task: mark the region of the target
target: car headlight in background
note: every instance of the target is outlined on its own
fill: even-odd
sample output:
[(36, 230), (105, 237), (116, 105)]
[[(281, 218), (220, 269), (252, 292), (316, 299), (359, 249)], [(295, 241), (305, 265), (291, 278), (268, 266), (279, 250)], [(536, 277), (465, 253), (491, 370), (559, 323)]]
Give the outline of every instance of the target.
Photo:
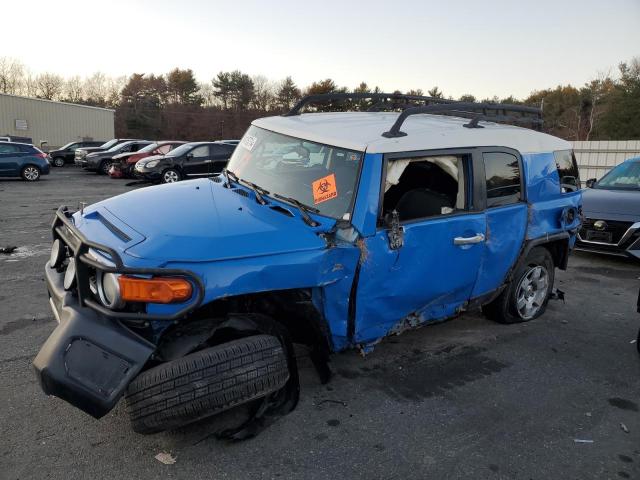
[(159, 160), (154, 160), (142, 165), (148, 168), (153, 168), (157, 166), (159, 162)]
[(98, 294), (102, 303), (107, 307), (113, 309), (120, 308), (124, 305), (121, 294), (119, 280), (120, 275), (112, 273), (104, 273), (102, 274), (98, 274), (97, 279)]
[(65, 257), (65, 248), (63, 243), (59, 239), (55, 239), (52, 245), (49, 264), (52, 268), (56, 268), (64, 261)]

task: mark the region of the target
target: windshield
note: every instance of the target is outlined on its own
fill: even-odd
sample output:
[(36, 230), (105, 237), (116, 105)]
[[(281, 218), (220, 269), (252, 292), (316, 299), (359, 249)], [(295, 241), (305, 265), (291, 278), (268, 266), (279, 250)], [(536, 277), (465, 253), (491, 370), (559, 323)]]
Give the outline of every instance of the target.
[(156, 143), (152, 143), (148, 145), (137, 151), (136, 153), (147, 153), (153, 151), (159, 145)]
[(109, 152), (118, 152), (122, 150), (122, 149), (135, 143), (134, 141), (130, 141), (126, 142), (120, 143), (114, 146), (107, 150)]
[(320, 214), (339, 219), (350, 219), (351, 206), (363, 153), (291, 137), (251, 126), (232, 155), (227, 168), (242, 179), (253, 183), (274, 194), (292, 198), (304, 204), (318, 209)]
[(60, 148), (59, 150), (66, 150), (70, 148), (72, 146), (77, 146), (77, 142), (71, 142), (61, 147)]
[(177, 157), (182, 155), (188, 152), (192, 149), (193, 149), (196, 144), (192, 143), (188, 143), (179, 146), (170, 151), (166, 156), (175, 156)]
[(118, 141), (118, 139), (113, 139), (109, 141), (108, 141), (100, 146), (100, 148), (107, 149), (109, 149), (115, 145)]
[(632, 162), (625, 162), (615, 167), (601, 179), (596, 183), (595, 188), (610, 189), (640, 189), (640, 161), (634, 161)]

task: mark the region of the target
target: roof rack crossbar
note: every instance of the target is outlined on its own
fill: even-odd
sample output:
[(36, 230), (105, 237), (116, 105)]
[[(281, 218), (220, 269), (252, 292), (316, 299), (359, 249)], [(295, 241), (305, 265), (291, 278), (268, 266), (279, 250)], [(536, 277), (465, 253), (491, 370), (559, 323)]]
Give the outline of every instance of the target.
[(289, 112), (285, 113), (284, 116), (298, 116), (305, 105), (316, 103), (321, 103), (333, 101), (364, 100), (375, 100), (379, 101), (369, 108), (368, 111), (378, 111), (373, 108), (379, 108), (386, 104), (398, 109), (404, 109), (414, 107), (410, 102), (423, 102), (427, 105), (436, 104), (444, 104), (457, 103), (453, 100), (425, 96), (400, 94), (394, 93), (330, 93), (322, 94), (308, 95), (300, 99)]
[[(401, 112), (389, 131), (383, 133), (382, 137), (391, 138), (406, 136), (400, 129), (407, 118), (412, 115), (421, 114), (440, 114), (451, 115), (471, 119), (470, 123), (463, 125), (468, 128), (483, 128), (477, 123), (481, 120), (515, 123), (525, 123), (540, 128), (543, 122), (542, 117), (542, 112), (539, 108), (519, 105), (482, 103), (468, 102), (456, 102), (448, 104), (430, 105), (408, 108)], [(496, 112), (491, 114), (488, 112)]]

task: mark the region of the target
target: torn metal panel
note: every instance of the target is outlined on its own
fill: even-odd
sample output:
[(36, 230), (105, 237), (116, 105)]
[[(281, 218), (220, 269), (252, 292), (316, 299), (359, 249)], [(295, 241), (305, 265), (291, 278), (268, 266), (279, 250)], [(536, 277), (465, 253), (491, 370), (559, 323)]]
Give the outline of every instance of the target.
[(465, 238), (486, 234), (486, 221), (484, 212), (454, 217), (434, 218), (426, 222), (407, 223), (404, 227), (404, 244), (399, 250), (391, 250), (386, 231), (382, 230), (372, 237), (365, 239), (367, 258), (362, 264), (356, 299), (355, 343), (367, 344), (388, 334), (398, 322), (402, 322), (413, 312), (418, 312), (420, 323), (451, 316), (470, 298), (484, 250), (483, 243), (456, 245), (453, 240), (458, 237)]

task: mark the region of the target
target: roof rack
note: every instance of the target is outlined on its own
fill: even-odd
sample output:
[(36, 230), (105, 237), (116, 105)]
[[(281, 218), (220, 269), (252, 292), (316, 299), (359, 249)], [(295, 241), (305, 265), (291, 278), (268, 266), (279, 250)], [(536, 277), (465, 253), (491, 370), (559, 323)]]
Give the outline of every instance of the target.
[(320, 94), (308, 95), (300, 99), (289, 112), (285, 113), (284, 116), (293, 116), (300, 115), (301, 110), (308, 104), (321, 103), (327, 103), (333, 101), (340, 101), (345, 102), (351, 100), (377, 100), (377, 102), (369, 107), (366, 111), (379, 111), (384, 109), (401, 110), (421, 105), (444, 104), (455, 103), (455, 101), (446, 99), (425, 96), (413, 95), (408, 95), (396, 93), (328, 93), (326, 94)]
[(410, 108), (403, 110), (394, 123), (390, 130), (381, 135), (387, 138), (392, 138), (406, 136), (400, 129), (408, 116), (419, 114), (441, 114), (472, 119), (469, 123), (462, 125), (467, 128), (485, 128), (477, 122), (482, 120), (500, 123), (521, 124), (528, 124), (537, 130), (541, 129), (543, 122), (541, 109), (534, 107), (520, 105), (465, 102), (457, 102), (452, 104), (442, 105), (430, 105)]
[(366, 100), (378, 100), (374, 104), (368, 107), (366, 111), (401, 110), (400, 114), (389, 131), (383, 133), (382, 136), (389, 138), (401, 137), (407, 134), (399, 129), (410, 115), (425, 114), (447, 115), (471, 119), (471, 121), (463, 126), (467, 128), (485, 128), (478, 122), (482, 120), (500, 123), (521, 124), (528, 125), (540, 131), (543, 123), (542, 112), (539, 108), (521, 105), (466, 102), (424, 96), (382, 93), (331, 93), (325, 94), (308, 95), (299, 100), (293, 108), (283, 116), (298, 116), (305, 105), (316, 103), (325, 103), (333, 101)]

